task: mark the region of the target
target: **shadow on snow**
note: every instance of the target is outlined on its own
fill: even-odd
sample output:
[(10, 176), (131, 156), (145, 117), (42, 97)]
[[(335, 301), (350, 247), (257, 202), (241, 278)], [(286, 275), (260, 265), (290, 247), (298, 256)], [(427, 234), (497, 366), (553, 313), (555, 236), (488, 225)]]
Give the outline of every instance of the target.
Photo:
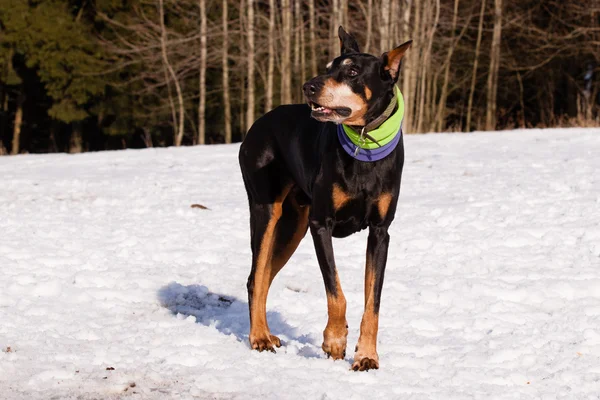
[[(225, 335), (234, 335), (238, 341), (244, 343), (249, 347), (248, 341), (249, 325), (248, 303), (234, 297), (210, 292), (205, 285), (191, 285), (185, 286), (175, 282), (172, 282), (158, 290), (158, 298), (162, 306), (168, 309), (175, 315), (192, 316), (196, 317), (196, 322), (206, 326), (213, 326), (221, 333)], [(291, 342), (298, 342), (301, 348), (297, 354), (307, 358), (322, 358), (321, 346), (315, 346), (312, 339), (307, 335), (298, 335), (295, 329), (285, 322), (280, 313), (273, 311), (268, 311), (267, 318), (272, 334), (279, 336), (284, 346)]]

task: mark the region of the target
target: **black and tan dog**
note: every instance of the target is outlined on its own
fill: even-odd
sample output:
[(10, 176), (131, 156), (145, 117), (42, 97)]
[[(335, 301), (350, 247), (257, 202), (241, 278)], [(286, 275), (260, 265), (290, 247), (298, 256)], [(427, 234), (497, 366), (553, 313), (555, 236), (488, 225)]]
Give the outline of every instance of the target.
[(380, 301), (390, 237), (387, 231), (394, 218), (400, 187), (404, 156), (404, 150), (401, 136), (386, 157), (374, 162), (361, 161), (343, 149), (338, 135), (339, 123), (352, 127), (368, 137), (373, 123), (379, 124), (394, 101), (401, 59), (412, 43), (406, 43), (378, 57), (359, 52), (357, 41), (340, 27), (341, 55), (328, 65), (326, 73), (310, 80), (302, 87), (309, 105), (287, 105), (278, 107), (257, 120), (249, 131), (240, 149), (239, 160), (249, 200), (252, 256), (252, 269), (247, 283), (251, 325), (249, 338), (252, 349), (274, 351), (281, 341), (270, 333), (266, 318), (266, 301), (269, 288), (276, 275), (286, 263), (310, 228), (327, 295), (328, 322), (324, 331), (323, 351), (335, 359), (344, 358), (347, 340), (346, 301), (340, 285), (333, 252), (332, 237), (344, 237), (369, 227), (366, 259), (364, 311), (352, 369), (357, 370), (375, 369), (380, 366), (376, 349)]

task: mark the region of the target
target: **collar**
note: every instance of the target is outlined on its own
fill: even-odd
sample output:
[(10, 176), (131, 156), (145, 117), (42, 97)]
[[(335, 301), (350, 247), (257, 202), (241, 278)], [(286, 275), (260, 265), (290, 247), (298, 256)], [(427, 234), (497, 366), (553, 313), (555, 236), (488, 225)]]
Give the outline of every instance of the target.
[(398, 87), (394, 86), (394, 98), (384, 113), (366, 126), (359, 133), (350, 127), (342, 124), (337, 127), (338, 138), (344, 150), (352, 157), (358, 160), (370, 162), (379, 160), (387, 156), (394, 150), (400, 139), (402, 132), (401, 128), (404, 114), (404, 104), (403, 97)]

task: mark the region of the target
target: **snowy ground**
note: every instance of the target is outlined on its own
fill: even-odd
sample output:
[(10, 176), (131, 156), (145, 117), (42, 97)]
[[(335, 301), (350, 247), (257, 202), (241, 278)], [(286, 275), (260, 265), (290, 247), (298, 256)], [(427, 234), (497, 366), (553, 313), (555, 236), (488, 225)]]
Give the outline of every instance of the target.
[[(247, 344), (248, 323), (245, 285), (250, 266), (247, 201), (237, 163), (238, 145), (94, 153), (81, 155), (32, 155), (0, 158), (0, 399), (102, 399), (128, 397), (144, 399), (343, 399), (366, 398), (397, 399), (600, 399), (600, 130), (575, 129), (405, 137), (406, 162), (399, 208), (391, 231), (392, 241), (382, 301), (379, 340), (380, 370), (358, 373), (349, 370), (362, 312), (365, 233), (335, 241), (337, 262), (348, 303), (349, 345), (346, 360), (334, 362), (325, 358), (320, 348), (326, 317), (325, 292), (311, 242), (308, 236), (272, 286), (268, 306), (271, 329), (285, 344), (276, 354), (251, 352)], [(210, 210), (189, 207), (198, 202)]]

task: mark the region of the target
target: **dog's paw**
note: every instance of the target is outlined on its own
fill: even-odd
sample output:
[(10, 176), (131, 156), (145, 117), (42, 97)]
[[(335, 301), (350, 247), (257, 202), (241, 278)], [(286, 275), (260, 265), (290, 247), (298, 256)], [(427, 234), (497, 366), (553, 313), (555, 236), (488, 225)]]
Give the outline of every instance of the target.
[(276, 335), (265, 334), (267, 335), (256, 336), (250, 335), (250, 345), (253, 350), (263, 351), (266, 350), (275, 353), (275, 347), (280, 347), (281, 343), (280, 339)]
[(346, 342), (345, 338), (342, 339), (334, 340), (330, 340), (326, 342), (323, 342), (322, 347), (323, 351), (326, 353), (328, 358), (332, 358), (335, 360), (340, 359), (344, 359), (346, 354)]
[(352, 370), (357, 371), (367, 371), (371, 369), (378, 369), (379, 367), (379, 363), (377, 359), (375, 359), (368, 357), (363, 357), (363, 358), (356, 360), (356, 358), (354, 362), (352, 365)]
[(371, 369), (379, 369), (379, 360), (378, 355), (375, 349), (364, 351), (359, 350), (358, 344), (355, 349), (355, 354), (354, 361), (352, 365), (351, 369), (355, 371), (367, 371)]
[(348, 329), (347, 322), (342, 325), (334, 326), (328, 325), (324, 331), (322, 349), (327, 355), (335, 360), (345, 358), (346, 352)]

